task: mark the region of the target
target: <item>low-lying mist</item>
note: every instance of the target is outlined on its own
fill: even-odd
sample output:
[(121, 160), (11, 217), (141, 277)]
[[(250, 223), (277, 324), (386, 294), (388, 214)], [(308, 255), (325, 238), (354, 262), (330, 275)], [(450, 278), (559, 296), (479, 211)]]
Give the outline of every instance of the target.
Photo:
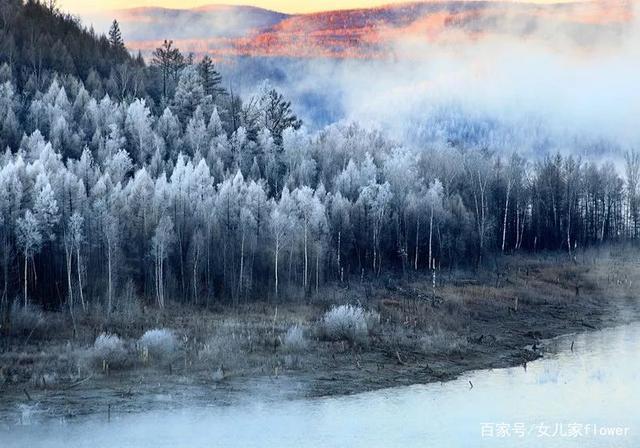
[(334, 121), (356, 121), (365, 126), (383, 129), (405, 144), (458, 143), (509, 151), (516, 150), (535, 154), (558, 151), (597, 156), (605, 152), (616, 153), (640, 145), (640, 91), (637, 87), (640, 71), (639, 28), (634, 15), (617, 33), (606, 33), (584, 27), (583, 44), (557, 29), (547, 29), (539, 22), (535, 32), (520, 37), (492, 34), (473, 37), (452, 35), (430, 43), (411, 35), (397, 39), (388, 57), (371, 60), (329, 59), (238, 58), (224, 67), (227, 80), (245, 95), (249, 95), (259, 79), (266, 78), (289, 96), (308, 127), (318, 127)]
[[(598, 1), (554, 4), (483, 2), (428, 2), (357, 11), (289, 16), (256, 8), (234, 7), (214, 7), (192, 10), (166, 10), (154, 8), (114, 11), (114, 16), (120, 19), (125, 39), (150, 60), (151, 51), (163, 38), (174, 39), (184, 53), (195, 52), (196, 59), (208, 51), (222, 68), (226, 86), (249, 98), (265, 78), (289, 97), (308, 128), (314, 129), (342, 120), (384, 130), (403, 144), (416, 145), (453, 143), (534, 154), (562, 151), (594, 156), (618, 153), (640, 145), (640, 91), (636, 86), (640, 75), (640, 32), (637, 2), (626, 0)], [(85, 19), (106, 31), (109, 14)], [(327, 54), (343, 55), (331, 59)]]

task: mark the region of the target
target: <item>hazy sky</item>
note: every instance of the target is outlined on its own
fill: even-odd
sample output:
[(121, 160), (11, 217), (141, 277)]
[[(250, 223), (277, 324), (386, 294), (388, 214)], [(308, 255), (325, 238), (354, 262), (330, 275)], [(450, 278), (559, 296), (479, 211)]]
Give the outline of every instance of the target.
[[(218, 3), (223, 4), (233, 4), (252, 5), (282, 12), (294, 13), (327, 10), (365, 7), (369, 7), (392, 3), (405, 3), (409, 0), (226, 0), (218, 2), (214, 0), (58, 0), (64, 10), (74, 13), (146, 6), (158, 6), (183, 9)], [(553, 3), (555, 0), (530, 0), (530, 2), (541, 3)]]

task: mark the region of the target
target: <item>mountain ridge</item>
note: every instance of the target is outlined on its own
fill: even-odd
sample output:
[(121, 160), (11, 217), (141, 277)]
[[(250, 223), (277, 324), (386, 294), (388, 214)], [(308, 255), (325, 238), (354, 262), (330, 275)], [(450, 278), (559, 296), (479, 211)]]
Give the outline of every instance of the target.
[(282, 56), (305, 57), (324, 56), (344, 58), (367, 58), (382, 54), (397, 41), (409, 36), (415, 40), (431, 43), (463, 39), (476, 39), (488, 36), (527, 38), (534, 37), (552, 41), (557, 38), (566, 38), (580, 45), (596, 43), (604, 36), (609, 39), (621, 34), (633, 16), (631, 2), (624, 0), (604, 3), (596, 1), (543, 4), (484, 0), (480, 1), (453, 0), (397, 3), (364, 8), (342, 9), (299, 14), (289, 14), (247, 5), (210, 5), (189, 9), (174, 9), (151, 7), (125, 9), (114, 12), (115, 18), (120, 21), (130, 48), (149, 54), (158, 43), (165, 39), (172, 39), (183, 51), (216, 56)]

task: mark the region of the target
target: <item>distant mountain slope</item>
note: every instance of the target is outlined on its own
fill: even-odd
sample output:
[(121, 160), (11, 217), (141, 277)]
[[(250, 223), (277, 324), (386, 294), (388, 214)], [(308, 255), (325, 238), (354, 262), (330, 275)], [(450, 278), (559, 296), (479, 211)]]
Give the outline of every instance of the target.
[(285, 14), (255, 7), (247, 6), (211, 5), (187, 10), (150, 7), (116, 10), (109, 13), (96, 16), (88, 16), (87, 19), (101, 28), (106, 28), (114, 18), (120, 22), (124, 37), (127, 41), (196, 39), (218, 37), (238, 37), (243, 36), (252, 31), (266, 29), (289, 17)]
[(623, 31), (624, 26), (631, 21), (631, 5), (625, 2), (556, 4), (542, 5), (495, 2), (455, 1), (451, 2), (431, 2), (394, 5), (377, 8), (326, 12), (314, 14), (293, 16), (283, 20), (268, 30), (237, 40), (233, 43), (233, 51), (242, 54), (256, 54), (312, 56), (320, 54), (342, 57), (369, 57), (387, 53), (396, 42), (409, 38), (424, 42), (447, 42), (492, 36), (533, 37), (544, 39), (567, 39), (576, 43), (589, 44), (601, 39), (614, 37)]
[(633, 18), (631, 1), (613, 1), (598, 1), (555, 4), (536, 4), (495, 1), (440, 1), (397, 4), (373, 8), (321, 12), (310, 14), (288, 15), (252, 7), (232, 6), (212, 6), (190, 10), (170, 10), (151, 8), (117, 11), (113, 14), (120, 20), (130, 47), (148, 53), (164, 38), (173, 39), (181, 49), (201, 54), (206, 53), (221, 56), (249, 55), (254, 56), (369, 58), (388, 54), (398, 41), (408, 38), (424, 42), (447, 42), (491, 36), (533, 37), (551, 41), (561, 39), (581, 45), (590, 45), (605, 39), (619, 37)]

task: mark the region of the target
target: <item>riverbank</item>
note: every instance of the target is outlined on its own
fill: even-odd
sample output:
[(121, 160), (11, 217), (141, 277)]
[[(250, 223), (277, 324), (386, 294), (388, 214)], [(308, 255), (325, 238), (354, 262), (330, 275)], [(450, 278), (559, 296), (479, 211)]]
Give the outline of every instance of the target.
[[(59, 312), (30, 317), (33, 328), (28, 330), (29, 316), (24, 316), (25, 331), (5, 338), (0, 359), (0, 420), (9, 421), (35, 413), (57, 418), (96, 413), (119, 413), (151, 408), (179, 407), (181, 402), (227, 404), (257, 396), (278, 399), (353, 393), (408, 384), (451, 380), (465, 371), (522, 365), (541, 356), (540, 341), (560, 335), (597, 329), (637, 320), (640, 315), (638, 288), (634, 281), (640, 272), (640, 257), (632, 251), (603, 251), (580, 254), (573, 261), (564, 254), (537, 256), (511, 256), (488, 261), (485, 268), (477, 271), (437, 271), (435, 292), (431, 276), (418, 275), (395, 281), (385, 280), (377, 290), (359, 285), (336, 289), (308, 299), (304, 303), (256, 304), (235, 309), (223, 308), (209, 310), (170, 306), (162, 312), (150, 307), (130, 306), (107, 319), (95, 311), (77, 316), (75, 339), (69, 318)], [(355, 335), (329, 334), (323, 324), (325, 313), (345, 303), (360, 307), (367, 315), (366, 331)], [(102, 345), (95, 341), (102, 335), (117, 335), (117, 340), (102, 338)], [(149, 329), (165, 330), (145, 336)]]

